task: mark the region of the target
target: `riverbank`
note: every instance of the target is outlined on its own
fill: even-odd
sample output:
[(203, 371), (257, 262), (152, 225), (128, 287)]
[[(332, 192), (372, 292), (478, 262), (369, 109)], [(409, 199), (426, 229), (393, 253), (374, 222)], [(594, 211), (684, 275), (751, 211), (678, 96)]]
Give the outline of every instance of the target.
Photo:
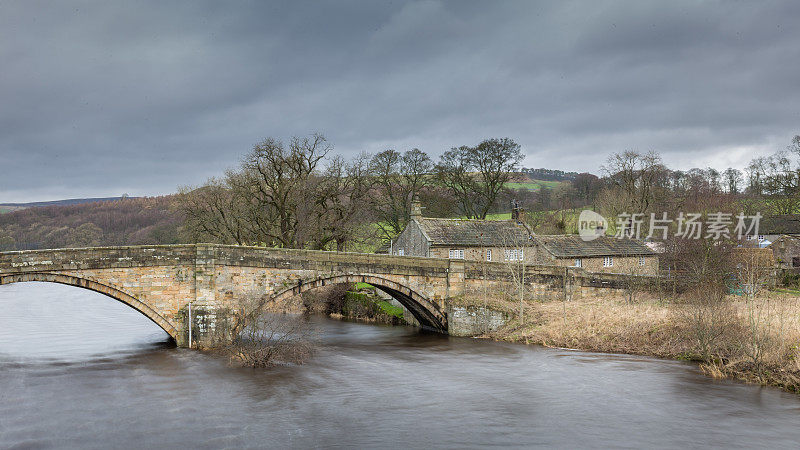
[[(632, 354), (695, 361), (707, 375), (717, 378), (733, 378), (757, 384), (779, 387), (800, 394), (800, 297), (786, 292), (766, 292), (753, 299), (729, 295), (722, 304), (708, 305), (659, 299), (640, 295), (636, 301), (628, 302), (621, 296), (617, 298), (582, 298), (566, 302), (556, 299), (525, 302), (523, 320), (519, 321), (519, 302), (493, 299), (488, 307), (505, 311), (510, 319), (503, 328), (485, 335), (497, 340), (596, 352)], [(474, 306), (482, 306), (483, 300), (475, 300)]]
[[(520, 302), (514, 299), (498, 297), (451, 298), (452, 307), (465, 307), (477, 317), (489, 317), (488, 312), (496, 311), (508, 318), (505, 325), (494, 331), (487, 331), (482, 337), (503, 341), (594, 352), (631, 354), (697, 362), (704, 373), (715, 378), (730, 378), (767, 386), (777, 387), (800, 394), (800, 295), (793, 291), (762, 291), (753, 300), (743, 296), (730, 295), (716, 303), (652, 296), (639, 291), (631, 302), (626, 295), (576, 298), (566, 302), (557, 294), (541, 294), (534, 300), (528, 299), (524, 304), (523, 321), (519, 320)], [(304, 311), (326, 314), (330, 317), (374, 323), (396, 324), (403, 323), (401, 310), (388, 311), (370, 285), (324, 288), (313, 294), (304, 294)], [(481, 326), (478, 320), (473, 327), (480, 333)]]
[(345, 285), (332, 286), (319, 289), (314, 292), (304, 293), (301, 304), (301, 312), (322, 314), (335, 319), (345, 319), (360, 322), (393, 325), (404, 325), (409, 322), (409, 318), (405, 316), (406, 312), (403, 308), (395, 304), (384, 295), (380, 295), (375, 287), (365, 283), (357, 283), (351, 286)]

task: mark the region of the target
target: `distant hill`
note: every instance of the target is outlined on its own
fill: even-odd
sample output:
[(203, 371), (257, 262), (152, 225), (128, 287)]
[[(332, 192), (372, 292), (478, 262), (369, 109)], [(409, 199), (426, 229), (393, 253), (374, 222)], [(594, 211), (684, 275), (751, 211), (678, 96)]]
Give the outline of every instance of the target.
[(120, 196), (120, 197), (89, 198), (69, 199), (39, 202), (17, 203), (0, 203), (0, 213), (5, 213), (27, 208), (60, 205), (74, 205), (79, 204), (119, 200), (124, 199), (137, 198), (133, 197)]
[[(174, 196), (142, 198), (78, 199), (60, 201), (67, 203), (52, 202), (48, 205), (32, 206), (0, 215), (0, 251), (51, 248), (121, 245), (170, 244), (179, 243), (179, 229), (183, 221), (172, 206)], [(11, 204), (10, 209), (21, 204)]]

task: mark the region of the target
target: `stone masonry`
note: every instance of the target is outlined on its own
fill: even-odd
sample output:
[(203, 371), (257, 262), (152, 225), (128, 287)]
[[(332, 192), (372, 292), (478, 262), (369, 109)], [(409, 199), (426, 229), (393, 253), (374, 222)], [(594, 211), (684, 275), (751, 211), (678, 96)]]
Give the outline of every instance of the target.
[[(450, 299), (467, 295), (477, 295), (488, 288), (495, 292), (511, 292), (513, 280), (507, 264), (432, 258), (232, 246), (208, 244), (113, 247), (24, 251), (0, 253), (0, 284), (31, 281), (52, 282), (76, 286), (105, 294), (138, 310), (160, 326), (181, 346), (188, 346), (188, 324), (187, 307), (191, 302), (193, 311), (193, 335), (200, 341), (207, 330), (202, 315), (213, 316), (214, 311), (232, 306), (235, 299), (248, 294), (268, 295), (277, 303), (311, 289), (337, 283), (367, 282), (386, 292), (410, 310), (423, 327), (446, 333), (465, 328), (450, 325), (450, 321), (459, 320), (452, 312)], [(621, 288), (626, 281), (625, 275), (595, 274), (578, 269), (550, 266), (527, 266), (525, 282), (532, 287), (572, 296), (597, 290)]]

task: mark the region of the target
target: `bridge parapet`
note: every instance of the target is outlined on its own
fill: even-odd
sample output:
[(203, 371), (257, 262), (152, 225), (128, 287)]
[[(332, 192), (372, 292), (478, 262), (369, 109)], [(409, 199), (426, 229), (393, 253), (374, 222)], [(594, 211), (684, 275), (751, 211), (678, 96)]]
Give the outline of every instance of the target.
[(108, 247), (55, 249), (5, 252), (0, 253), (0, 274), (45, 271), (79, 270), (142, 267), (162, 266), (192, 264), (196, 256), (196, 247), (187, 245), (164, 245), (162, 246), (130, 246)]
[(388, 273), (399, 275), (419, 275), (423, 273), (435, 275), (443, 275), (447, 273), (449, 266), (448, 260), (419, 257), (406, 257), (360, 253), (252, 247), (224, 245), (218, 245), (214, 247), (218, 264), (229, 266), (254, 267), (270, 267), (323, 272), (336, 272), (341, 273), (350, 272)]

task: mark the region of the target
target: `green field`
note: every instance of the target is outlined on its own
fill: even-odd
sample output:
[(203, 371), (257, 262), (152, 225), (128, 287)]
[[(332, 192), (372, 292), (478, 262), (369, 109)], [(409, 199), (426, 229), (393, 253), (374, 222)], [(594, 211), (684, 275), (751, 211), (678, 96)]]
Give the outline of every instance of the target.
[(559, 181), (553, 181), (533, 180), (528, 182), (510, 182), (505, 184), (505, 187), (512, 189), (526, 189), (535, 191), (541, 189), (543, 186), (551, 189), (563, 183)]
[(25, 209), (25, 207), (17, 206), (0, 206), (0, 214), (3, 214), (23, 209)]

